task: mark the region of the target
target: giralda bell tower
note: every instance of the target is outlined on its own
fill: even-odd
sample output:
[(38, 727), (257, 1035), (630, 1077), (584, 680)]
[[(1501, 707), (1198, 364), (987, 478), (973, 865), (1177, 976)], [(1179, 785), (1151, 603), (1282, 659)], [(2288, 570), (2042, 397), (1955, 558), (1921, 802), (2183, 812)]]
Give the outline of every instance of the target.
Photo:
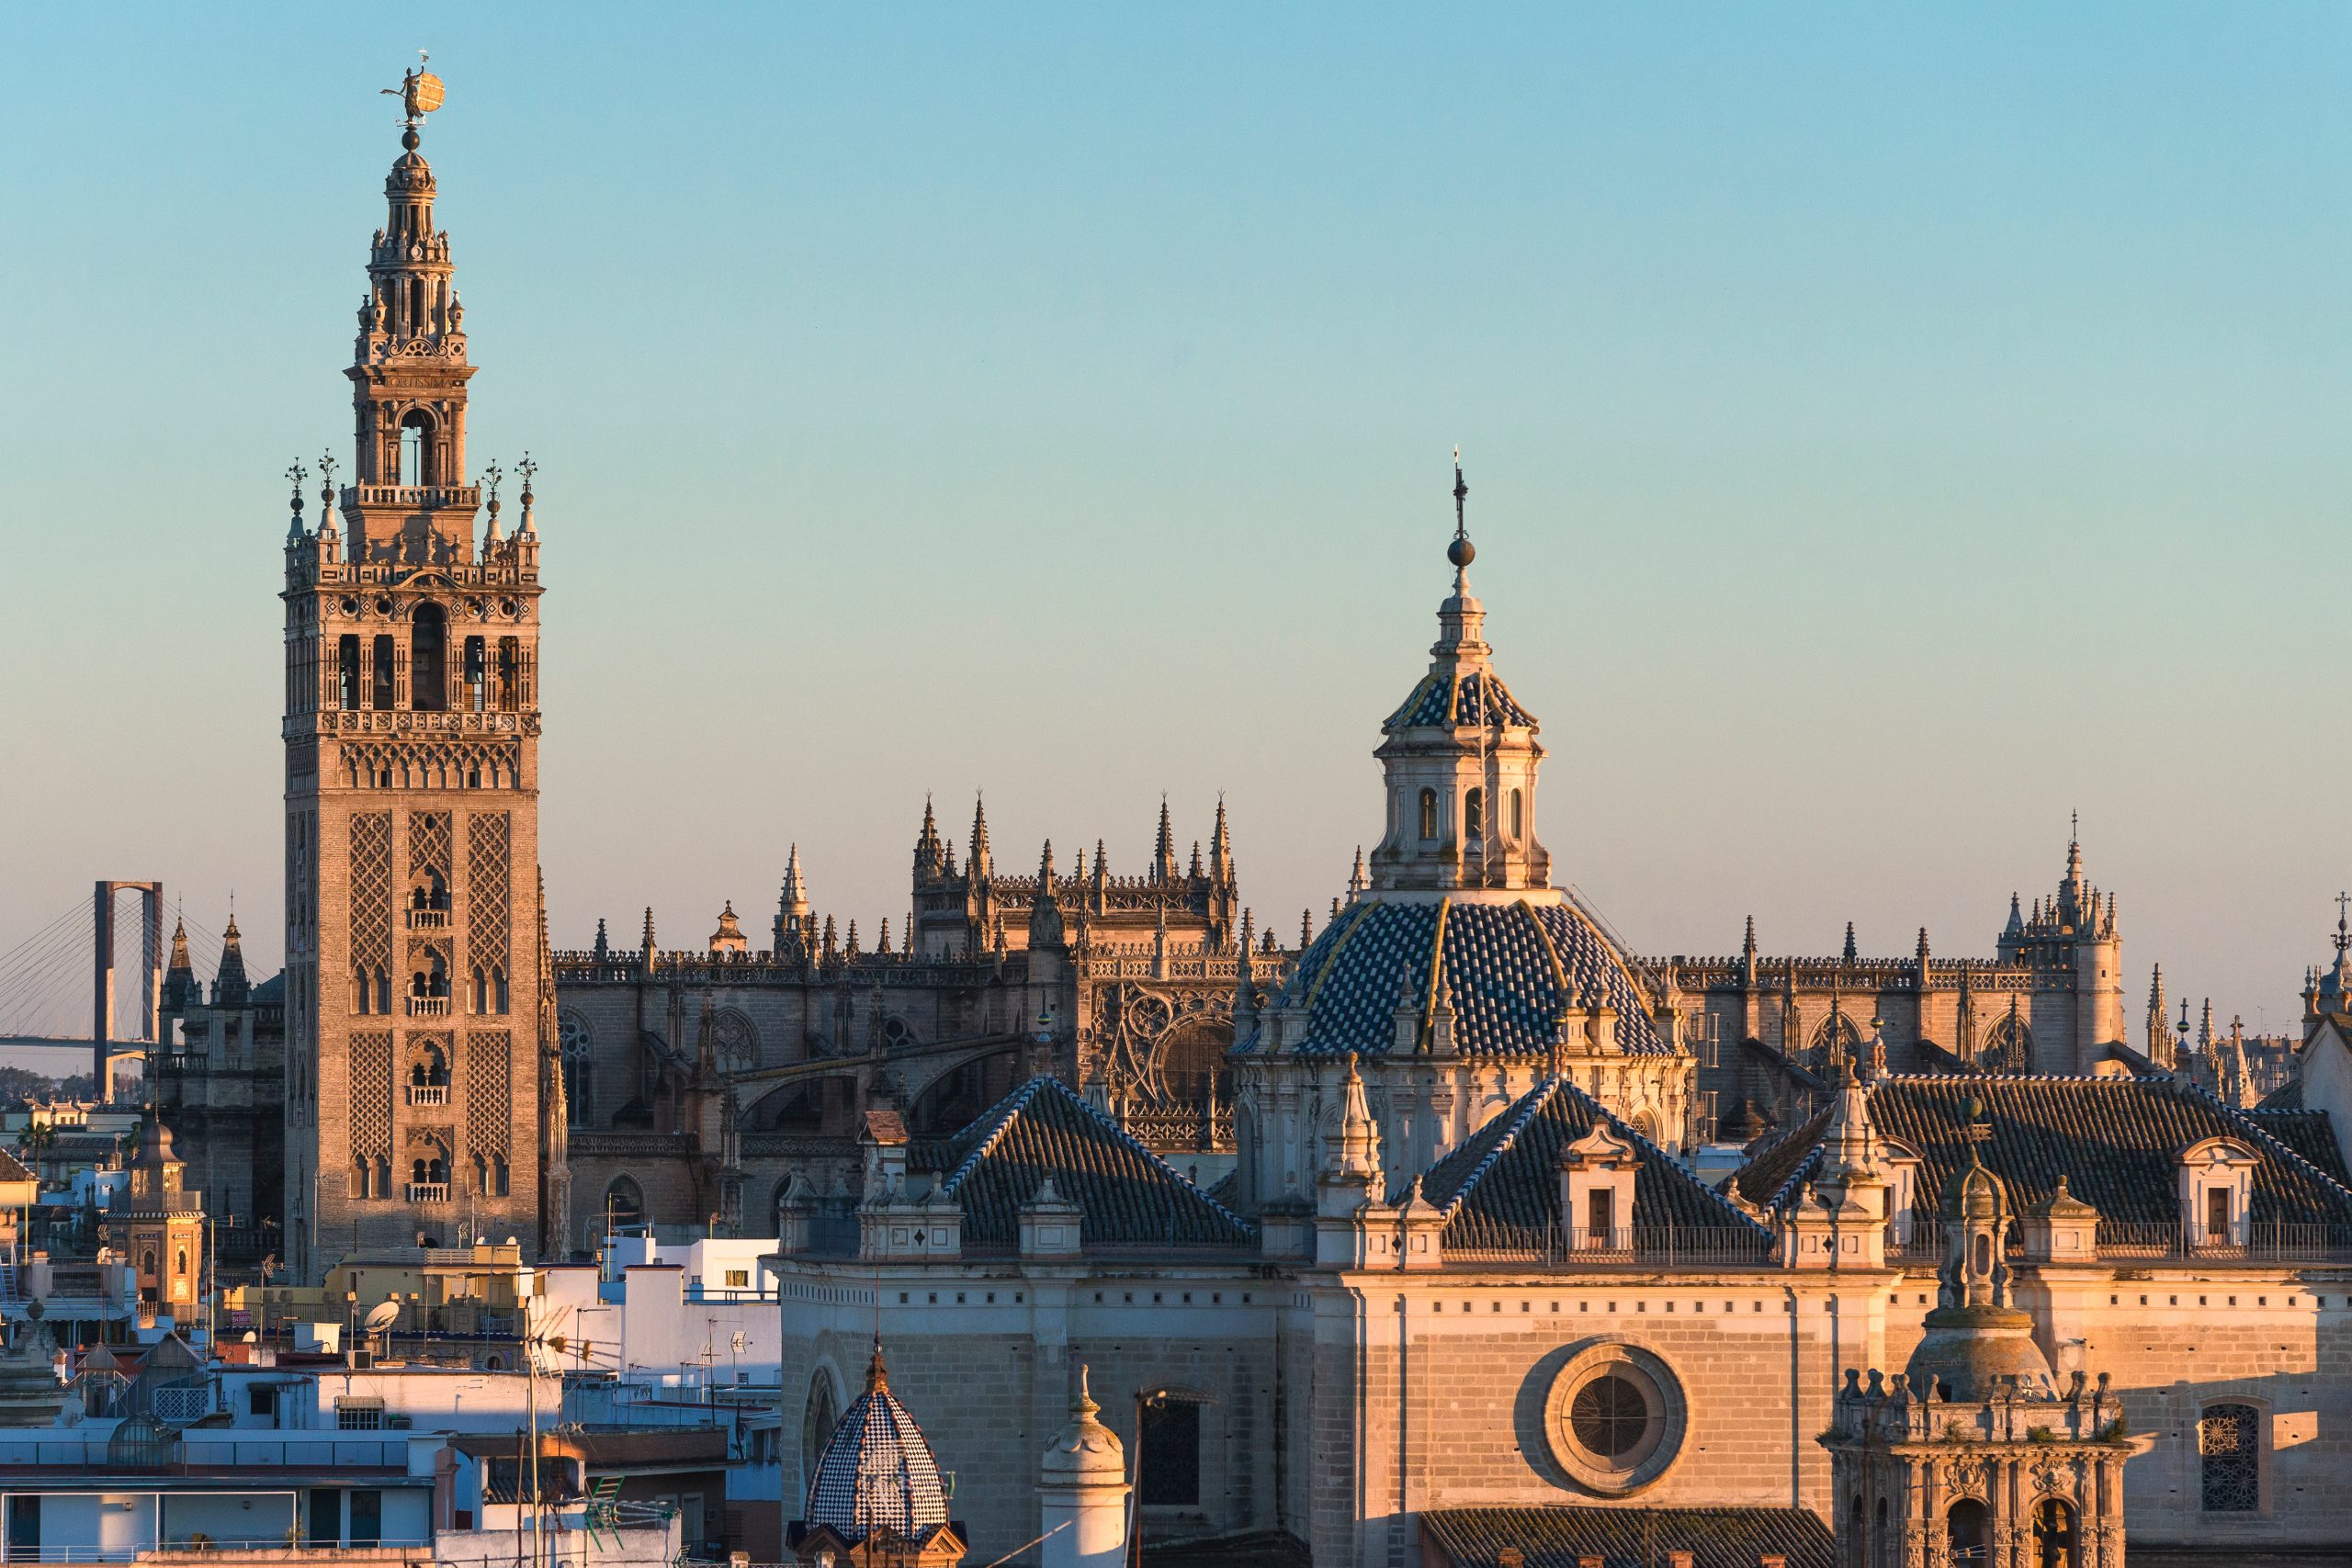
[(335, 489), (332, 458), (322, 458), (319, 526), (305, 528), (298, 468), (286, 571), (287, 1130), (287, 1264), (297, 1280), (314, 1280), (352, 1251), (514, 1237), (538, 1251), (543, 1213), (563, 1209), (561, 1151), (542, 1151), (542, 1053), (552, 1032), (539, 922), (536, 839), (539, 584), (530, 462), (520, 463), (520, 513), (511, 534), (502, 533), (496, 467), (485, 473), (489, 501), (467, 469), (466, 419), (470, 364), (447, 234), (435, 228), (435, 177), (418, 150), (420, 120), (441, 102), (441, 83), (418, 69), (403, 79), (403, 150), (387, 177), (388, 221), (373, 237), (352, 366), (356, 446), (350, 484)]

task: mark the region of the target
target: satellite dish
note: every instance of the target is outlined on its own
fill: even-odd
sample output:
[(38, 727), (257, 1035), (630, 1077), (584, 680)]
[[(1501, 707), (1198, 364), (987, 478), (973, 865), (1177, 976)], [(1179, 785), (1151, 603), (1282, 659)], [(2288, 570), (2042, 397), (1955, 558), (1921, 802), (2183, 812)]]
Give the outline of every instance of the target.
[(413, 79), (413, 100), (415, 107), (419, 112), (429, 113), (443, 106), (446, 96), (445, 85), (438, 77), (429, 73), (419, 72)]
[(370, 1309), (364, 1321), (364, 1331), (370, 1335), (381, 1333), (390, 1328), (398, 1317), (401, 1310), (400, 1303), (395, 1301), (387, 1301)]

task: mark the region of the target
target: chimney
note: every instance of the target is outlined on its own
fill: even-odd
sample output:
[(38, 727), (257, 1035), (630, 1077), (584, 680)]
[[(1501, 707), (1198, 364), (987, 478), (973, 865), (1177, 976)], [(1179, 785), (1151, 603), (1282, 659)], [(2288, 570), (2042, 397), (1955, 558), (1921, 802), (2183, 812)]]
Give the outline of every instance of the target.
[(1758, 1562), (1758, 1568), (1787, 1568), (1786, 1556), (1780, 1553), (1759, 1553)]
[(1693, 1555), (1691, 1551), (1671, 1551), (1667, 1553), (1668, 1568), (1692, 1568)]

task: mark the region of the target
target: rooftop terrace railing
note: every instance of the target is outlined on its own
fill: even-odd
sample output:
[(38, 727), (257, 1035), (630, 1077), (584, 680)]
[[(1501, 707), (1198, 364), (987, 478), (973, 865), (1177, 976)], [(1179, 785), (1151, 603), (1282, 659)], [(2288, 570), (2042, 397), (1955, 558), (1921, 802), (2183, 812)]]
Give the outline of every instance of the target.
[(1769, 1234), (1746, 1226), (1677, 1226), (1561, 1227), (1555, 1222), (1544, 1225), (1541, 1242), (1523, 1246), (1489, 1247), (1445, 1245), (1442, 1259), (1448, 1264), (1538, 1265), (1559, 1268), (1592, 1267), (1612, 1269), (1687, 1266), (1748, 1267), (1771, 1265), (1775, 1260), (1775, 1241)]

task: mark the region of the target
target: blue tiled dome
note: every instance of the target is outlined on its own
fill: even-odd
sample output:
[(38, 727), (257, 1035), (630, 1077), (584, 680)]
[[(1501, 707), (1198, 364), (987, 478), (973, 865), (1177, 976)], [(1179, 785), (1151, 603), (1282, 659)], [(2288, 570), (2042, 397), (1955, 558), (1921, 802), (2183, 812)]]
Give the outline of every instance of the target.
[[(1596, 994), (1616, 1011), (1614, 1045), (1628, 1054), (1656, 1055), (1667, 1052), (1650, 1014), (1650, 1003), (1629, 964), (1594, 921), (1571, 903), (1454, 901), (1442, 906), (1444, 976), (1455, 1013), (1454, 1049), (1464, 1055), (1541, 1055), (1550, 1049), (1563, 1006), (1588, 1007)], [(1431, 991), (1431, 956), (1438, 943), (1441, 904), (1373, 899), (1345, 912), (1309, 947), (1272, 1008), (1308, 1010), (1299, 1054), (1382, 1055), (1395, 1051), (1399, 1002), (1423, 1012)], [(1263, 1038), (1255, 1036), (1242, 1049), (1261, 1048)]]
[(868, 1373), (866, 1392), (852, 1404), (831, 1435), (811, 1479), (805, 1504), (806, 1523), (825, 1526), (853, 1544), (873, 1531), (884, 1529), (911, 1539), (949, 1522), (940, 1472), (929, 1444), (910, 1413), (889, 1391), (878, 1341)]

